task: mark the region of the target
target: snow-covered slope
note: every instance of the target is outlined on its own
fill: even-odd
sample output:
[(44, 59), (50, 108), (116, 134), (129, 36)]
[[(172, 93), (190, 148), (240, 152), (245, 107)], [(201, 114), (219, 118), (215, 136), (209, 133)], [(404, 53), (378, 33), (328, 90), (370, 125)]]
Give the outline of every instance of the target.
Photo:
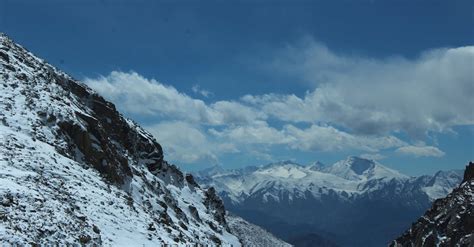
[[(203, 203), (205, 197), (202, 191), (196, 192), (194, 188), (188, 186), (181, 188), (168, 185), (161, 193), (145, 186), (146, 181), (162, 184), (144, 169), (136, 169), (137, 172), (143, 172), (145, 177), (132, 179), (125, 190), (111, 185), (102, 179), (98, 172), (57, 153), (54, 147), (40, 141), (35, 140), (30, 136), (0, 125), (0, 198), (2, 202), (0, 213), (3, 220), (0, 226), (0, 238), (4, 244), (47, 243), (92, 243), (117, 246), (153, 245), (159, 243), (192, 242), (196, 240), (210, 244), (216, 241), (237, 244), (237, 239), (222, 228), (222, 224), (215, 221), (212, 214), (206, 213), (207, 209)], [(191, 216), (191, 206), (195, 207), (203, 224), (198, 224)], [(206, 226), (206, 222), (214, 223), (219, 233)], [(166, 200), (173, 200), (178, 204), (168, 203), (176, 208), (167, 207)]]
[(415, 179), (414, 183), (419, 184), (422, 189), (429, 197), (433, 201), (437, 199), (445, 196), (451, 192), (453, 188), (458, 187), (460, 180), (460, 175), (463, 172), (459, 170), (452, 170), (450, 171), (440, 171), (432, 176), (421, 176)]
[[(362, 244), (366, 246), (376, 246), (386, 244), (404, 229), (430, 205), (432, 201), (449, 193), (462, 180), (462, 174), (457, 171), (439, 172), (433, 176), (410, 177), (384, 166), (378, 162), (357, 157), (349, 157), (330, 166), (326, 166), (319, 162), (304, 166), (288, 160), (257, 167), (250, 167), (234, 170), (227, 170), (217, 167), (196, 173), (196, 179), (203, 184), (216, 187), (228, 209), (247, 220), (267, 228), (278, 237), (288, 241), (298, 234), (298, 229), (306, 229), (308, 237), (314, 233), (326, 232), (325, 236), (342, 245), (355, 246)], [(345, 230), (339, 231), (343, 225)]]
[(432, 206), (417, 222), (413, 223), (412, 227), (401, 236), (392, 242), (391, 246), (397, 247), (426, 246), (474, 246), (474, 163), (470, 162), (466, 169), (464, 178), (461, 184), (451, 193), (446, 197), (435, 201)]
[(90, 89), (36, 57), (4, 35), (0, 33), (0, 245), (50, 245), (93, 244), (109, 246), (155, 246), (165, 244), (194, 244), (240, 246), (240, 240), (231, 233), (225, 217), (224, 205), (213, 188), (201, 189), (190, 174), (184, 174), (178, 169), (164, 160), (161, 147), (152, 136), (132, 121), (125, 118), (115, 110), (114, 106)]
[(235, 215), (229, 214), (227, 218), (228, 223), (230, 228), (232, 232), (238, 236), (243, 246), (256, 246), (279, 247), (290, 247), (291, 245), (275, 237), (265, 230), (255, 225), (249, 223), (242, 218)]

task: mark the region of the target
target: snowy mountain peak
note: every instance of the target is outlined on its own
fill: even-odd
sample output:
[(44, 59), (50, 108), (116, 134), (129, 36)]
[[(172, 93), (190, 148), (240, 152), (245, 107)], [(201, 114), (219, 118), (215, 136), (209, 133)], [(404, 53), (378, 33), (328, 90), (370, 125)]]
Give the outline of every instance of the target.
[(273, 167), (288, 166), (286, 167), (293, 166), (302, 166), (302, 165), (295, 162), (296, 161), (288, 160), (281, 160), (283, 161), (279, 161), (267, 164), (260, 167), (261, 169), (265, 169)]
[(314, 171), (319, 171), (323, 170), (326, 166), (325, 164), (319, 161), (316, 161), (308, 165), (308, 169)]
[(376, 178), (408, 178), (408, 176), (402, 174), (397, 171), (388, 168), (373, 160), (370, 160), (354, 156), (350, 156), (344, 160), (337, 162), (331, 166), (324, 169), (325, 172), (347, 179), (352, 180), (364, 180)]
[(371, 160), (361, 158), (353, 156), (348, 158), (347, 165), (348, 163), (352, 171), (354, 171), (357, 175), (361, 175), (365, 172), (370, 169), (374, 169), (375, 165), (375, 162)]
[(291, 161), (285, 161), (283, 162), (273, 163), (262, 167), (258, 169), (255, 173), (271, 177), (274, 177), (286, 179), (299, 179), (304, 177), (308, 174), (304, 171), (305, 167), (299, 164), (295, 163)]

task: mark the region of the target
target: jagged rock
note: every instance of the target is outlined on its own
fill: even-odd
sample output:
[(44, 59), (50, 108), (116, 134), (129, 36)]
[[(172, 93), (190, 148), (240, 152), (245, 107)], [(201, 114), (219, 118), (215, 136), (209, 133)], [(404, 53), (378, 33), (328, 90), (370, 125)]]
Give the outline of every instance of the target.
[(201, 218), (200, 220), (198, 209), (197, 211), (196, 207), (190, 205), (189, 207), (188, 207), (191, 214), (194, 219), (200, 222), (201, 222)]
[(14, 203), (14, 199), (12, 195), (8, 193), (9, 194), (4, 195), (3, 199), (2, 197), (2, 203), (1, 201), (2, 206), (6, 207), (10, 207)]
[(188, 183), (189, 184), (195, 187), (198, 187), (199, 189), (199, 186), (192, 175), (193, 174), (186, 174), (185, 178)]
[(474, 162), (469, 162), (469, 163), (466, 167), (464, 174), (463, 181), (464, 182), (474, 179)]
[(153, 223), (150, 223), (147, 229), (147, 230), (152, 231), (156, 231), (156, 229)]
[(93, 225), (93, 231), (98, 234), (100, 233), (100, 229), (95, 225)]
[(4, 61), (8, 63), (9, 61), (10, 63), (10, 60), (8, 54), (4, 53), (5, 52), (0, 52), (0, 58), (4, 60)]
[(160, 218), (159, 222), (169, 226), (173, 224), (173, 220), (171, 218), (166, 212), (163, 212), (161, 213), (159, 218)]
[(213, 188), (215, 187), (211, 187), (206, 190), (205, 195), (205, 200), (204, 202), (207, 207), (208, 208), (213, 211), (214, 219), (218, 222), (224, 225), (226, 225), (225, 215), (226, 213), (224, 205), (222, 201), (218, 195), (217, 197), (216, 190)]
[(472, 246), (474, 243), (474, 175), (473, 177), (474, 164), (470, 162), (465, 171), (463, 181), (458, 188), (454, 189), (447, 197), (436, 200), (431, 208), (401, 236), (392, 242), (390, 246), (394, 247), (431, 246)]
[(81, 235), (79, 238), (79, 242), (84, 245), (89, 243), (92, 239), (91, 236), (87, 235)]

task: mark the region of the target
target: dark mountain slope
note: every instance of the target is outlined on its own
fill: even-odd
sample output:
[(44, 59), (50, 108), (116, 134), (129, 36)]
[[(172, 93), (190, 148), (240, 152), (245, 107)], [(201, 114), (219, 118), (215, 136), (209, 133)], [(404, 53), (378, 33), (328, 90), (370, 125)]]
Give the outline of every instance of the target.
[(401, 236), (392, 242), (391, 246), (397, 247), (420, 246), (474, 246), (474, 163), (470, 162), (465, 171), (463, 180), (460, 186), (456, 188), (446, 197), (435, 201), (432, 206), (417, 222), (413, 223), (412, 227)]

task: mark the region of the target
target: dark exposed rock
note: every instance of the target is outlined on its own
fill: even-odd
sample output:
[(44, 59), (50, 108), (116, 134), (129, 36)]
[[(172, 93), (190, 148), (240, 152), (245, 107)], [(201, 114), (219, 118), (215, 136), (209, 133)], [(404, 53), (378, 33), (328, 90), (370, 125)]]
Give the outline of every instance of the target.
[[(95, 137), (99, 139), (99, 144), (108, 143), (108, 140), (115, 140), (133, 156), (138, 159), (146, 160), (146, 164), (149, 170), (155, 173), (159, 171), (162, 167), (163, 157), (162, 147), (154, 141), (149, 141), (154, 139), (150, 136), (145, 136), (131, 127), (115, 109), (114, 105), (106, 101), (101, 97), (95, 94), (91, 94), (82, 86), (69, 80), (57, 79), (62, 83), (63, 87), (67, 88), (80, 97), (86, 98), (94, 111), (93, 117), (81, 115), (80, 117), (88, 124), (87, 132), (93, 133)], [(112, 158), (120, 155), (113, 153), (109, 155), (110, 150), (114, 150), (114, 147), (105, 146), (101, 146), (108, 164), (116, 162)], [(122, 174), (130, 175), (130, 172), (127, 168), (126, 160), (122, 159), (117, 163), (121, 165)], [(111, 174), (113, 178), (115, 174)]]
[(189, 222), (187, 217), (185, 213), (177, 206), (174, 206), (173, 209), (174, 210), (177, 217), (187, 223)]
[(96, 234), (100, 234), (101, 231), (100, 230), (96, 225), (93, 225), (93, 230)]
[(87, 235), (81, 235), (79, 238), (79, 242), (84, 245), (88, 243), (92, 240), (91, 236)]
[(173, 224), (173, 222), (171, 218), (166, 212), (162, 212), (160, 215), (160, 217), (159, 222), (169, 226)]
[(150, 223), (147, 230), (152, 231), (156, 231), (156, 229), (153, 223)]
[(188, 183), (189, 184), (195, 187), (198, 187), (199, 189), (199, 186), (192, 175), (190, 174), (186, 174), (185, 178)]
[(78, 215), (77, 218), (82, 221), (86, 221), (87, 217), (84, 215)]
[(188, 228), (184, 222), (180, 221), (179, 224), (183, 229), (188, 230)]
[(215, 220), (224, 225), (226, 225), (225, 214), (226, 213), (224, 205), (222, 201), (219, 196), (217, 196), (215, 189), (211, 186), (205, 193), (206, 198), (205, 199), (204, 203), (207, 207), (209, 209), (215, 211), (213, 212)]
[[(68, 122), (59, 122), (58, 124), (65, 134), (69, 136), (75, 145), (83, 155), (87, 162), (100, 172), (105, 178), (114, 183), (123, 183), (124, 178), (131, 175), (131, 171), (125, 158), (120, 155), (111, 148), (109, 142), (106, 141), (107, 135), (104, 130), (95, 129), (91, 126), (99, 126), (97, 125), (89, 125), (88, 129), (85, 129), (75, 124)], [(74, 157), (74, 148), (72, 145), (69, 150), (71, 156)], [(96, 143), (92, 138), (100, 140)], [(90, 134), (95, 132), (99, 135)], [(87, 119), (92, 122), (90, 118)]]
[(189, 210), (193, 218), (198, 221), (201, 222), (201, 218), (200, 218), (198, 210), (197, 211), (196, 207), (190, 205), (189, 208)]
[(212, 236), (211, 239), (217, 246), (220, 246), (222, 244), (221, 240), (217, 237), (216, 236)]
[(14, 203), (14, 199), (12, 195), (11, 194), (7, 194), (2, 198), (1, 205), (5, 207), (9, 207)]
[(0, 58), (7, 62), (7, 63), (11, 61), (10, 60), (8, 54), (5, 53), (0, 51)]
[(2, 66), (6, 67), (5, 68), (11, 71), (15, 72), (16, 70), (12, 65), (6, 64)]
[[(158, 173), (163, 162), (163, 152), (161, 146), (155, 141), (153, 137), (141, 132), (135, 123), (127, 122), (117, 110), (113, 104), (105, 100), (100, 96), (90, 91), (87, 87), (77, 82), (59, 75), (52, 73), (50, 77), (65, 89), (81, 99), (88, 104), (92, 111), (87, 115), (76, 112), (77, 117), (83, 121), (83, 127), (70, 122), (58, 122), (59, 127), (68, 135), (83, 154), (87, 161), (103, 175), (113, 183), (123, 183), (125, 178), (132, 175), (125, 154), (127, 154), (138, 160), (145, 160), (149, 170)], [(48, 122), (53, 122), (57, 117), (53, 115), (49, 115)], [(73, 158), (74, 147), (70, 147), (69, 152)], [(113, 146), (111, 140), (120, 146)], [(120, 151), (121, 147), (125, 150)]]
[(473, 172), (474, 166), (471, 161), (465, 171), (464, 179), (459, 188), (454, 189), (447, 197), (435, 201), (430, 209), (401, 236), (392, 242), (390, 246), (394, 247), (429, 246), (472, 246), (474, 243), (474, 179)]
[(469, 162), (469, 163), (466, 167), (464, 174), (463, 182), (474, 179), (474, 162)]

